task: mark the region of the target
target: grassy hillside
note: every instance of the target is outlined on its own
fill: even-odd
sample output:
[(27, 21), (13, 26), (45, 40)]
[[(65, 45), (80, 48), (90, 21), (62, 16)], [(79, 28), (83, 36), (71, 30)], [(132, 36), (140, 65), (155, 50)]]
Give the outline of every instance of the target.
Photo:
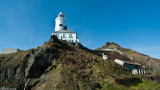
[[(120, 52), (119, 54), (115, 52), (113, 52), (109, 53), (111, 57), (111, 59), (114, 59), (119, 56), (120, 59), (124, 59), (128, 61), (130, 60), (132, 62), (136, 62), (142, 65), (143, 66), (145, 66), (145, 68), (151, 69), (151, 68), (155, 70), (156, 71), (160, 71), (160, 66), (159, 68), (160, 64), (160, 60), (158, 59), (156, 59), (144, 54), (142, 54), (136, 51), (130, 49), (124, 48), (117, 44), (113, 42), (109, 43), (111, 42), (109, 42), (105, 43), (102, 47), (97, 48), (96, 50), (111, 49), (116, 48), (118, 52), (119, 51), (123, 53), (123, 55), (120, 55)], [(128, 56), (128, 60), (127, 58)]]
[(50, 40), (44, 43), (44, 45), (29, 50), (7, 55), (0, 55), (0, 87), (12, 87), (17, 88), (20, 90), (24, 88), (26, 88), (26, 90), (55, 90), (59, 89), (70, 90), (89, 90), (100, 89), (104, 90), (109, 89), (109, 90), (120, 89), (124, 90), (125, 89), (145, 89), (147, 88), (152, 89), (156, 89), (160, 88), (160, 85), (149, 82), (142, 79), (138, 76), (133, 75), (128, 71), (111, 60), (106, 60), (104, 61), (101, 56), (97, 56), (97, 55), (81, 49), (71, 44), (64, 41), (59, 41), (56, 36), (52, 36)]

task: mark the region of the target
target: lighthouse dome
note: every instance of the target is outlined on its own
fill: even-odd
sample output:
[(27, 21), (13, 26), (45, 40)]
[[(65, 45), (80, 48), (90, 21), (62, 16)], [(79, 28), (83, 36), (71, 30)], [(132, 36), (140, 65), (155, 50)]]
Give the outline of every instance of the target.
[(63, 13), (61, 11), (58, 15), (58, 17), (64, 17)]

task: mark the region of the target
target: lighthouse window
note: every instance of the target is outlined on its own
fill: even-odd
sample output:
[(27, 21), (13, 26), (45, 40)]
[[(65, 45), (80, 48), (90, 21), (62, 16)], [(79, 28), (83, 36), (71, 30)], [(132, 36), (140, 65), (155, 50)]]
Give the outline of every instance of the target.
[(65, 35), (66, 34), (63, 34), (63, 38), (66, 38)]
[(61, 24), (59, 24), (59, 26), (64, 26)]
[(71, 33), (70, 35), (69, 33), (69, 38), (73, 38)]
[(60, 17), (63, 17), (63, 14), (60, 14)]

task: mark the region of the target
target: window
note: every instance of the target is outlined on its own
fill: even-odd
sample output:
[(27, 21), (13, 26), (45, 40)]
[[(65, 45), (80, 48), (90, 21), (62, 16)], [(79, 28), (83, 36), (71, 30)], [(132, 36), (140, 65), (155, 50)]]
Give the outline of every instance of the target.
[(64, 17), (64, 15), (62, 14), (58, 15), (61, 17)]
[(65, 35), (66, 34), (63, 34), (63, 38), (66, 38)]
[(133, 65), (133, 69), (136, 69), (135, 66), (136, 65)]
[(59, 24), (59, 26), (64, 26), (61, 24)]
[(69, 33), (69, 38), (73, 38), (71, 33), (70, 35)]
[(127, 66), (128, 70), (130, 67), (128, 64)]
[(131, 70), (133, 68), (131, 64), (130, 67)]

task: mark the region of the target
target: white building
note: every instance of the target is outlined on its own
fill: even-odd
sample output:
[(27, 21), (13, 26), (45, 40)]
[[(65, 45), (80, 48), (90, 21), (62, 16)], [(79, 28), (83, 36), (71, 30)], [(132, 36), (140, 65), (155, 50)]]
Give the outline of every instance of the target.
[(62, 13), (61, 11), (58, 15), (58, 16), (55, 20), (55, 31), (51, 33), (53, 34), (51, 35), (55, 35), (59, 38), (58, 39), (64, 40), (68, 42), (73, 43), (79, 42), (79, 38), (77, 37), (77, 33), (69, 30), (67, 30), (67, 27), (65, 23), (66, 21), (63, 14)]
[(141, 67), (141, 64), (128, 62), (120, 60), (121, 59), (116, 59), (113, 61), (120, 65), (124, 67), (128, 70), (132, 72), (132, 74), (145, 74), (145, 69), (144, 71)]
[(103, 55), (103, 60), (107, 60), (108, 58), (108, 54), (103, 53), (102, 57)]

